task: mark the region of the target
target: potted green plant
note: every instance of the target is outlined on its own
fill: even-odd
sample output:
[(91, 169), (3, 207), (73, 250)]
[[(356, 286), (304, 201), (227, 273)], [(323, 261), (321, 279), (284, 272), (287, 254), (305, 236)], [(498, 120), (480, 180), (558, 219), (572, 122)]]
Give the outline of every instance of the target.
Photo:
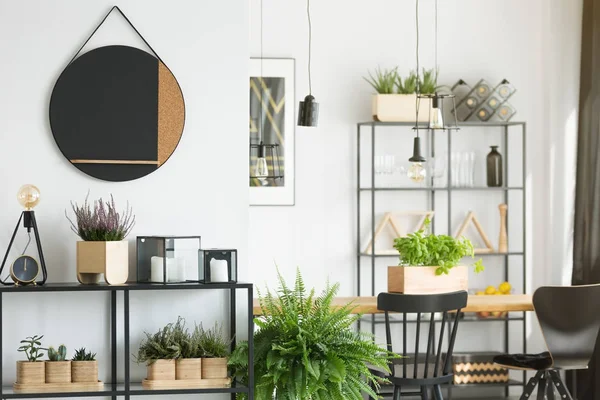
[(51, 346), (47, 349), (48, 361), (45, 362), (45, 383), (71, 383), (71, 361), (66, 359), (67, 355), (67, 350), (65, 346), (61, 344), (58, 348), (58, 350)]
[(17, 361), (17, 384), (41, 384), (45, 383), (45, 363), (39, 360), (45, 355), (42, 351), (44, 349), (41, 344), (42, 336), (35, 335), (20, 341), (20, 346), (17, 351), (24, 353), (27, 360), (25, 361)]
[[(400, 254), (400, 265), (388, 267), (388, 291), (409, 294), (425, 294), (442, 293), (468, 289), (468, 266), (459, 265), (464, 257), (474, 257), (474, 249), (471, 241), (463, 237), (457, 238), (446, 235), (436, 235), (427, 232), (431, 221), (427, 219), (425, 223), (425, 228), (404, 237), (396, 238), (394, 242), (394, 247)], [(485, 269), (481, 259), (474, 263), (474, 267), (477, 274)]]
[(173, 332), (175, 345), (179, 348), (179, 357), (176, 361), (176, 380), (197, 380), (202, 378), (202, 352), (199, 345), (200, 339), (197, 327), (191, 335), (185, 326), (185, 320), (179, 316), (177, 321), (173, 326)]
[[(254, 359), (255, 399), (284, 399), (288, 400), (325, 399), (363, 400), (362, 393), (368, 394), (372, 398), (378, 398), (371, 385), (378, 387), (381, 381), (370, 372), (369, 366), (388, 371), (388, 359), (393, 356), (374, 342), (372, 335), (355, 331), (353, 324), (359, 320), (360, 315), (353, 315), (353, 304), (332, 308), (332, 302), (339, 289), (339, 284), (329, 286), (317, 297), (314, 289), (308, 292), (298, 270), (294, 288), (288, 287), (283, 278), (279, 275), (279, 288), (275, 296), (268, 290), (264, 297), (260, 296), (260, 303), (264, 316), (254, 319), (258, 328), (254, 335)], [(248, 384), (248, 342), (240, 342), (230, 357), (229, 366), (242, 383)]]
[[(390, 70), (382, 70), (378, 67), (373, 74), (370, 71), (368, 77), (363, 78), (375, 89), (376, 93), (373, 97), (372, 102), (372, 113), (374, 121), (389, 122), (415, 122), (416, 117), (417, 91), (417, 75), (414, 71), (410, 71), (409, 75), (403, 79), (399, 73), (397, 67)], [(428, 70), (423, 69), (423, 77), (419, 78), (421, 94), (433, 94), (437, 87), (437, 73), (434, 69)], [(430, 99), (419, 99), (419, 122), (428, 122), (430, 117)]]
[(112, 194), (110, 201), (105, 201), (101, 198), (93, 203), (93, 207), (88, 201), (88, 196), (80, 207), (77, 203), (71, 203), (75, 217), (76, 223), (67, 216), (73, 231), (83, 240), (77, 242), (77, 276), (80, 283), (85, 284), (94, 284), (99, 282), (100, 275), (104, 274), (105, 281), (109, 284), (122, 284), (126, 282), (128, 277), (128, 242), (124, 240), (130, 232), (135, 223), (135, 218), (129, 205), (120, 214), (117, 210)]
[(145, 336), (140, 345), (136, 358), (137, 363), (145, 363), (147, 367), (147, 380), (176, 380), (176, 361), (180, 356), (180, 348), (176, 340), (176, 335), (174, 331), (173, 323), (170, 323), (153, 334), (144, 331)]
[(223, 329), (222, 324), (217, 323), (210, 329), (206, 330), (201, 327), (197, 327), (198, 333), (198, 343), (202, 353), (202, 379), (223, 379), (228, 377), (227, 367), (229, 352), (229, 348), (231, 341), (227, 339)]
[(77, 383), (98, 382), (98, 363), (96, 359), (96, 353), (92, 353), (84, 347), (76, 350), (71, 362), (71, 368), (72, 382)]

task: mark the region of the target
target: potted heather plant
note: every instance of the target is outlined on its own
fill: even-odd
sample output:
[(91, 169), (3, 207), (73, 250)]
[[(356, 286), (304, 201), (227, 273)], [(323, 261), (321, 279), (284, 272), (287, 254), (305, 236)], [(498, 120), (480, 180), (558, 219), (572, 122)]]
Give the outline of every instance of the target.
[(66, 346), (61, 344), (57, 350), (51, 346), (47, 349), (48, 361), (45, 362), (45, 383), (71, 383), (71, 361), (66, 359), (67, 353)]
[(72, 382), (77, 383), (98, 382), (98, 364), (95, 358), (96, 354), (89, 351), (84, 347), (75, 351), (75, 353), (71, 361), (71, 368)]
[[(426, 219), (424, 229), (411, 233), (404, 237), (396, 238), (393, 245), (400, 255), (400, 265), (388, 267), (388, 292), (392, 292), (408, 294), (427, 294), (442, 293), (468, 289), (468, 267), (460, 264), (464, 257), (474, 258), (474, 249), (471, 241), (463, 237), (457, 238), (446, 235), (436, 235), (429, 232), (430, 220)], [(483, 272), (484, 268), (481, 259), (473, 264), (476, 273)]]
[(179, 344), (177, 341), (177, 333), (172, 322), (170, 323), (153, 334), (144, 331), (145, 336), (140, 345), (136, 358), (138, 364), (145, 363), (147, 367), (147, 380), (176, 380), (176, 359), (180, 358), (181, 352)]
[(173, 326), (173, 331), (174, 341), (179, 350), (179, 358), (177, 358), (175, 368), (176, 380), (197, 380), (202, 378), (202, 358), (202, 353), (200, 349), (200, 333), (197, 326), (191, 335), (185, 326), (185, 320), (180, 316), (177, 321)]
[(72, 229), (82, 240), (77, 242), (77, 276), (80, 283), (85, 284), (97, 284), (102, 273), (107, 284), (122, 284), (126, 282), (128, 277), (128, 243), (124, 240), (131, 231), (135, 223), (135, 217), (128, 203), (124, 212), (118, 213), (112, 194), (110, 201), (105, 201), (101, 198), (90, 205), (87, 195), (84, 202), (81, 206), (76, 203), (71, 203), (75, 219), (74, 223), (66, 214)]
[(17, 351), (24, 353), (27, 359), (26, 361), (17, 361), (17, 384), (41, 384), (45, 383), (45, 363), (39, 360), (45, 355), (42, 351), (44, 349), (41, 344), (41, 340), (43, 336), (33, 335), (35, 336), (28, 337), (20, 341), (20, 346)]
[[(397, 67), (390, 70), (382, 70), (378, 67), (373, 74), (370, 71), (368, 77), (363, 78), (378, 92), (373, 96), (372, 103), (372, 113), (374, 121), (389, 122), (415, 122), (416, 114), (416, 107), (417, 75), (414, 71), (410, 71), (409, 75), (405, 78), (400, 75)], [(433, 94), (437, 86), (437, 73), (433, 69), (429, 70), (423, 69), (423, 75), (420, 79), (420, 94)], [(419, 99), (419, 122), (429, 122), (430, 99)]]
[(205, 330), (202, 326), (196, 327), (199, 347), (202, 355), (202, 379), (223, 379), (228, 377), (227, 365), (231, 341), (225, 335), (222, 324), (216, 323), (211, 329)]

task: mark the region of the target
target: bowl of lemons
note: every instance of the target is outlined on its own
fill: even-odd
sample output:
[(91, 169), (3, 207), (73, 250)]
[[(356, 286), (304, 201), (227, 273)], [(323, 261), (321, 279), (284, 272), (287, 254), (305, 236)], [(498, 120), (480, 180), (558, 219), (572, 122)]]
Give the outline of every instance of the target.
[[(497, 286), (490, 285), (484, 290), (477, 290), (474, 294), (484, 296), (499, 295), (508, 295), (512, 293), (512, 285), (508, 282), (504, 282)], [(490, 318), (502, 318), (506, 317), (508, 313), (506, 312), (496, 311), (498, 312), (478, 312), (477, 315), (478, 317), (483, 319)]]

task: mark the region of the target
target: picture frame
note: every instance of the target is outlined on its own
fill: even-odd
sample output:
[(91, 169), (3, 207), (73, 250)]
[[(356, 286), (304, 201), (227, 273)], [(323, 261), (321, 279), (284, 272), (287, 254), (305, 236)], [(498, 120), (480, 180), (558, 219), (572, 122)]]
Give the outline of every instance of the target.
[[(249, 205), (254, 206), (295, 206), (295, 117), (296, 113), (295, 84), (295, 60), (290, 58), (251, 58), (249, 69)], [(267, 178), (257, 178), (254, 173), (259, 151), (259, 147), (261, 140), (265, 145), (269, 174)]]

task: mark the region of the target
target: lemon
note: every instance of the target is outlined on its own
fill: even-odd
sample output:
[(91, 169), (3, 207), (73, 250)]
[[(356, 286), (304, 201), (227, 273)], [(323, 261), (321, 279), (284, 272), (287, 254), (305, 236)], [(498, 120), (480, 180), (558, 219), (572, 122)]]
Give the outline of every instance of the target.
[(512, 288), (511, 284), (508, 282), (503, 282), (499, 287), (500, 292), (504, 294), (508, 294), (511, 292)]
[(485, 292), (483, 291), (478, 291), (477, 290), (476, 295), (481, 296), (481, 295), (485, 295)]
[(485, 291), (485, 294), (488, 295), (492, 295), (496, 293), (497, 289), (493, 286), (488, 286)]

